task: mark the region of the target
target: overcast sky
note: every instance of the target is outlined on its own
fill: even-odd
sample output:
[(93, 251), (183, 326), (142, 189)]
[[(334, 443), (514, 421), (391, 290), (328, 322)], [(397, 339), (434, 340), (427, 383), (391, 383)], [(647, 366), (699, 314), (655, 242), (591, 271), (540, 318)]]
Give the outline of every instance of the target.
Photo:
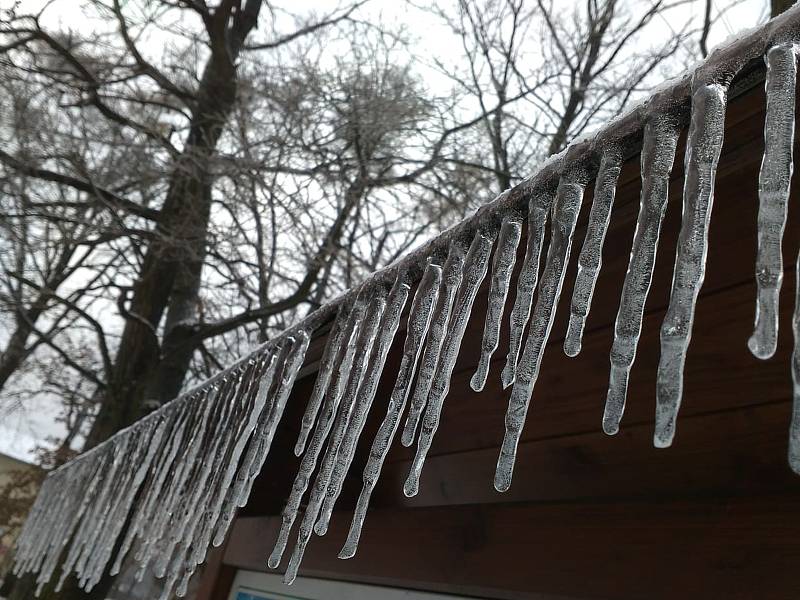
[[(14, 405), (13, 400), (0, 397), (0, 452), (25, 460), (31, 460), (36, 445), (46, 445), (48, 438), (63, 436), (64, 430), (56, 420), (60, 404), (56, 398), (42, 398), (25, 402), (24, 410)], [(360, 11), (363, 19), (379, 19), (386, 23), (395, 23), (406, 26), (416, 39), (422, 56), (433, 56), (456, 61), (458, 54), (458, 45), (438, 21), (426, 13), (398, 0), (373, 0)], [(714, 0), (714, 11), (733, 5), (715, 25), (709, 35), (709, 45), (714, 46), (741, 31), (756, 26), (766, 13), (768, 2), (764, 0), (746, 0), (736, 3), (725, 0)], [(77, 0), (61, 0), (52, 4), (48, 9), (46, 22), (53, 26), (59, 26), (85, 31), (87, 27), (99, 26), (86, 21), (75, 7)], [(705, 2), (697, 1), (682, 7), (674, 12), (675, 22), (663, 18), (653, 26), (653, 35), (668, 36), (672, 27), (688, 19), (701, 20)], [(315, 0), (294, 0), (290, 8), (302, 14), (321, 4)], [(43, 5), (42, 0), (23, 0), (20, 11)], [(14, 0), (0, 0), (0, 8), (12, 5)], [(5, 332), (0, 331), (0, 344), (4, 343)], [(437, 81), (427, 81), (428, 85), (435, 88)]]

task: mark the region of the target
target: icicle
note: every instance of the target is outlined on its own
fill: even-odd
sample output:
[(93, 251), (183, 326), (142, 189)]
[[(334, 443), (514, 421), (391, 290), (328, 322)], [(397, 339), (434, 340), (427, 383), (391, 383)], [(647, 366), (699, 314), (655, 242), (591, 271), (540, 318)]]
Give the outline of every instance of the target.
[[(374, 297), (371, 302), (356, 346), (355, 359), (337, 417), (329, 437), (325, 454), (312, 488), (306, 509), (300, 524), (296, 544), (284, 576), (284, 583), (291, 584), (294, 580), (320, 510), (331, 477), (335, 459), (352, 413), (353, 406), (366, 371), (366, 361), (376, 338), (378, 325), (386, 306), (385, 289), (382, 294)], [(283, 547), (280, 537), (269, 560), (270, 566), (279, 563)]]
[(142, 426), (142, 432), (132, 452), (127, 453), (126, 459), (132, 464), (121, 486), (121, 491), (117, 492), (117, 506), (110, 514), (107, 524), (104, 528), (104, 536), (100, 546), (100, 552), (88, 578), (87, 589), (91, 589), (98, 583), (113, 552), (114, 546), (130, 512), (137, 494), (155, 456), (160, 447), (168, 422), (160, 413), (156, 418), (140, 422)]
[(581, 349), (584, 330), (598, 276), (601, 268), (603, 246), (610, 219), (617, 183), (621, 168), (622, 155), (619, 147), (613, 144), (604, 150), (596, 180), (593, 201), (584, 242), (578, 260), (578, 269), (575, 281), (568, 328), (564, 343), (564, 353), (572, 357), (577, 356)]
[(403, 353), (394, 388), (390, 396), (386, 416), (375, 436), (363, 474), (363, 484), (346, 542), (340, 553), (338, 558), (349, 558), (355, 555), (372, 491), (379, 477), (382, 466), (395, 435), (406, 403), (411, 383), (413, 380), (422, 345), (428, 331), (433, 307), (438, 295), (442, 276), (442, 267), (429, 261), (415, 294), (409, 314)]
[(266, 404), (266, 394), (262, 393), (257, 383), (267, 362), (263, 360), (254, 361), (254, 367), (248, 378), (243, 401), (245, 410), (238, 422), (234, 437), (224, 458), (224, 464), (217, 472), (222, 475), (218, 485), (204, 530), (200, 534), (200, 542), (195, 545), (190, 560), (195, 564), (200, 564), (204, 558), (213, 535), (215, 541), (220, 534), (224, 537), (230, 519), (226, 515), (233, 515), (233, 496), (236, 487), (232, 484), (244, 449), (255, 429)]
[[(335, 381), (326, 393), (321, 415), (312, 434), (291, 489), (289, 497), (282, 513), (282, 523), (272, 552), (268, 560), (268, 567), (276, 568), (279, 564), (289, 538), (290, 531), (298, 513), (302, 501), (322, 450), (336, 419), (342, 397), (346, 376), (355, 376), (358, 372), (348, 366), (348, 373), (344, 372), (341, 368), (334, 372)], [(348, 340), (347, 347), (337, 348), (337, 357), (348, 353), (351, 357), (351, 366), (356, 344), (363, 343), (364, 336), (370, 337), (362, 321), (367, 310), (366, 294), (360, 293), (349, 316), (344, 339)], [(357, 333), (359, 340), (353, 340), (352, 336)], [(359, 357), (356, 352), (356, 360), (363, 360), (363, 356)], [(347, 410), (344, 405), (340, 410)]]
[(538, 281), (540, 257), (543, 242), (547, 216), (550, 211), (553, 200), (553, 194), (549, 191), (542, 192), (536, 191), (534, 196), (529, 203), (528, 236), (525, 256), (518, 280), (515, 302), (510, 317), (510, 342), (505, 366), (501, 374), (501, 380), (504, 390), (514, 383), (516, 377), (517, 363), (522, 342), (523, 334), (529, 318), (534, 294)]
[(501, 228), (492, 268), (492, 278), (479, 364), (470, 382), (473, 391), (480, 392), (484, 388), (488, 374), (491, 358), (498, 346), (502, 317), (505, 306), (509, 284), (516, 258), (517, 248), (520, 240), (522, 224), (521, 219), (516, 216), (509, 216), (504, 219)]
[[(90, 510), (86, 514), (86, 518), (78, 528), (79, 533), (84, 533), (79, 544), (72, 543), (71, 552), (72, 558), (68, 555), (65, 565), (71, 565), (64, 568), (64, 573), (74, 569), (77, 574), (82, 586), (85, 566), (90, 559), (93, 551), (97, 549), (95, 542), (102, 533), (102, 527), (106, 523), (113, 501), (115, 488), (119, 483), (123, 475), (122, 470), (127, 466), (126, 457), (127, 451), (132, 441), (133, 436), (127, 435), (115, 438), (110, 450), (113, 454), (109, 467), (103, 478), (103, 487)], [(47, 575), (41, 583), (48, 581), (58, 559), (54, 554), (52, 567), (43, 569), (42, 573)]]
[(336, 357), (340, 355), (349, 313), (346, 307), (341, 307), (328, 337), (313, 390), (304, 415), (302, 419), (301, 430), (298, 436), (294, 452), (299, 457), (303, 452), (309, 435), (315, 422), (332, 374)]
[(582, 200), (584, 188), (583, 172), (576, 176), (564, 175), (559, 182), (557, 196), (553, 210), (553, 219), (551, 227), (551, 238), (541, 282), (541, 287), (531, 319), (529, 334), (519, 364), (505, 419), (505, 435), (497, 465), (494, 484), (496, 490), (502, 492), (510, 488), (517, 448), (532, 394), (538, 375), (542, 357), (552, 326), (569, 258), (573, 235)]
[(320, 517), (315, 527), (315, 532), (319, 535), (325, 535), (336, 502), (341, 492), (345, 478), (353, 460), (357, 444), (373, 402), (389, 349), (395, 336), (403, 309), (407, 300), (410, 288), (402, 276), (398, 276), (388, 298), (387, 305), (380, 324), (378, 337), (373, 347), (368, 369), (363, 382), (348, 425), (337, 455), (330, 482), (322, 507)]
[[(170, 438), (168, 449), (163, 452), (158, 464), (152, 491), (144, 501), (139, 525), (142, 529), (140, 536), (142, 541), (133, 557), (139, 565), (134, 578), (141, 580), (150, 561), (155, 545), (161, 539), (163, 524), (171, 513), (175, 495), (174, 485), (177, 480), (183, 481), (182, 476), (186, 465), (193, 460), (197, 445), (194, 441), (197, 428), (204, 428), (210, 413), (210, 406), (218, 391), (218, 387), (214, 386), (198, 392), (197, 396), (189, 399), (186, 410), (181, 410)], [(175, 460), (181, 450), (180, 460)]]
[(727, 89), (721, 84), (701, 85), (694, 93), (692, 100), (692, 115), (685, 156), (684, 206), (669, 305), (661, 330), (661, 354), (657, 377), (655, 447), (668, 447), (674, 436), (675, 423), (681, 400), (683, 384), (683, 370), (693, 324), (695, 304), (704, 278), (709, 223), (713, 202), (716, 171), (723, 140)]
[(223, 405), (229, 389), (229, 381), (224, 377), (209, 389), (203, 390), (198, 396), (193, 414), (187, 421), (182, 435), (176, 439), (175, 445), (170, 451), (169, 461), (165, 465), (163, 488), (159, 496), (149, 509), (151, 515), (147, 533), (135, 557), (139, 565), (135, 577), (140, 581), (143, 577), (152, 559), (157, 556), (158, 545), (168, 543), (169, 529), (177, 519), (176, 515), (180, 514), (180, 504), (183, 498), (190, 493), (188, 488), (191, 475), (200, 454), (200, 463), (204, 457), (199, 453), (210, 447), (210, 443), (203, 444), (207, 436), (206, 431)]
[(442, 407), (449, 390), (450, 381), (466, 328), (479, 287), (486, 275), (490, 256), (496, 233), (489, 234), (479, 231), (474, 238), (463, 264), (463, 277), (453, 304), (453, 309), (446, 336), (444, 340), (421, 428), (417, 449), (410, 472), (404, 485), (404, 494), (410, 497), (418, 493), (419, 481), (426, 457), (438, 428)]
[(441, 348), (449, 327), (449, 322), (454, 299), (463, 275), (464, 247), (459, 240), (453, 240), (450, 244), (447, 259), (444, 265), (440, 287), (427, 341), (421, 362), (420, 369), (406, 421), (401, 437), (402, 445), (408, 447), (413, 443), (418, 423), (424, 409), (440, 357)]
[(640, 169), (642, 180), (639, 212), (630, 257), (615, 323), (614, 338), (610, 355), (610, 376), (603, 418), (603, 429), (609, 436), (617, 433), (625, 406), (629, 375), (634, 361), (641, 332), (644, 309), (651, 284), (662, 223), (667, 207), (669, 180), (672, 171), (680, 128), (676, 118), (669, 114), (657, 114), (650, 117), (645, 127)]
[(758, 358), (767, 359), (773, 355), (777, 347), (779, 294), (783, 276), (782, 239), (786, 223), (790, 184), (793, 170), (793, 154), (795, 115), (796, 62), (795, 50), (793, 44), (774, 46), (767, 52), (766, 103), (766, 115), (764, 131), (765, 148), (759, 178), (758, 252), (756, 262), (756, 282), (758, 286), (754, 332), (748, 341), (749, 350)]
[(794, 340), (794, 347), (791, 362), (791, 367), (793, 387), (793, 403), (788, 446), (788, 460), (790, 467), (796, 474), (800, 475), (800, 253), (797, 259), (795, 271), (796, 281), (795, 307), (792, 321)]
[[(199, 506), (210, 507), (202, 513), (202, 518), (195, 520), (173, 561), (161, 600), (166, 600), (176, 584), (183, 588), (198, 561), (201, 561), (208, 544), (210, 534), (215, 524), (215, 513), (219, 508), (219, 500), (212, 502), (220, 489), (219, 474), (226, 471), (219, 466), (229, 454), (229, 449), (223, 444), (214, 455), (218, 458), (212, 461), (217, 467), (216, 474)], [(282, 369), (271, 416), (274, 418), (267, 433), (266, 452), (268, 452), (278, 422), (291, 392), (295, 378), (303, 362), (310, 339), (308, 332), (301, 330), (286, 342), (289, 346)], [(184, 575), (183, 581), (179, 582), (180, 575)], [(198, 552), (197, 548), (201, 548), (202, 557)]]
[(113, 497), (113, 503), (99, 537), (95, 542), (92, 559), (85, 568), (84, 581), (85, 589), (90, 590), (99, 582), (113, 553), (114, 546), (124, 526), (134, 500), (157, 449), (159, 448), (164, 431), (163, 427), (164, 423), (157, 417), (138, 422), (138, 431), (132, 448), (129, 449), (125, 456), (127, 467), (119, 482)]
[[(167, 525), (169, 535), (158, 536), (166, 540), (166, 551), (161, 551), (154, 564), (153, 573), (160, 578), (167, 576), (171, 580), (175, 572), (172, 557), (181, 546), (191, 540), (194, 529), (203, 508), (202, 499), (209, 486), (208, 481), (218, 467), (217, 459), (226, 439), (226, 435), (237, 407), (234, 400), (241, 378), (241, 374), (233, 371), (227, 375), (224, 391), (216, 403), (214, 412), (209, 420), (211, 425), (207, 430), (203, 442), (200, 456), (186, 481), (185, 490), (179, 496), (177, 511), (172, 514), (171, 522)], [(169, 581), (164, 587), (169, 587)]]
[[(268, 432), (275, 418), (273, 412), (280, 383), (276, 383), (276, 377), (283, 349), (279, 347), (271, 353), (258, 389), (259, 398), (263, 397), (266, 401), (257, 425), (249, 443), (247, 450), (237, 473), (232, 496), (233, 500), (227, 519), (232, 520), (235, 509), (246, 504), (254, 480), (260, 471), (266, 458)], [(223, 543), (220, 539), (217, 545)], [(225, 531), (221, 534), (224, 538)]]
[[(180, 589), (192, 574), (197, 563), (202, 561), (215, 523), (220, 504), (227, 488), (224, 478), (233, 470), (238, 459), (233, 457), (232, 452), (238, 445), (237, 441), (251, 419), (252, 375), (257, 365), (252, 359), (247, 366), (233, 375), (234, 381), (232, 391), (226, 405), (230, 407), (219, 421), (219, 425), (214, 433), (211, 449), (206, 458), (200, 476), (192, 486), (195, 491), (183, 508), (184, 518), (178, 531), (173, 537), (174, 549), (164, 553), (165, 558), (172, 556), (171, 564), (166, 569), (167, 578), (163, 587), (162, 599), (166, 600), (177, 583), (179, 596)], [(211, 464), (210, 472), (206, 472), (205, 464)]]
[(247, 445), (247, 451), (239, 466), (225, 502), (216, 531), (212, 540), (213, 546), (217, 547), (221, 545), (235, 514), (237, 507), (245, 505), (247, 499), (242, 497), (245, 487), (249, 485), (248, 472), (255, 459), (255, 451), (260, 434), (269, 414), (269, 407), (267, 403), (268, 393), (273, 381), (277, 356), (271, 352), (262, 356), (259, 377), (254, 403), (253, 413), (257, 420)]
[(110, 572), (112, 576), (119, 574), (124, 560), (128, 553), (135, 539), (146, 527), (149, 516), (149, 508), (157, 498), (160, 490), (162, 470), (165, 470), (164, 462), (169, 455), (170, 448), (174, 445), (174, 436), (179, 432), (177, 425), (182, 422), (181, 417), (186, 413), (177, 411), (172, 407), (167, 407), (163, 416), (162, 424), (164, 431), (161, 437), (161, 442), (152, 461), (149, 477), (145, 484), (141, 495), (136, 503), (131, 521)]

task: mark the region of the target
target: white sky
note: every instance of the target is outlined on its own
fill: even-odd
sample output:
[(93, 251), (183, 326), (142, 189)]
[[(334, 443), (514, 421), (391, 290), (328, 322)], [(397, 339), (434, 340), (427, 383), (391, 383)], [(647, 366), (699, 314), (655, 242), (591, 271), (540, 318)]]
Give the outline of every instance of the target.
[[(25, 402), (25, 409), (15, 409), (7, 398), (0, 397), (0, 452), (30, 461), (34, 447), (46, 443), (47, 438), (63, 436), (63, 427), (56, 421), (59, 403), (57, 398), (44, 398)], [(458, 59), (459, 45), (442, 25), (430, 15), (399, 0), (373, 0), (359, 12), (362, 18), (406, 26), (415, 39), (421, 56), (437, 56), (446, 62)], [(752, 27), (762, 21), (768, 9), (768, 0), (743, 0), (727, 11), (710, 31), (709, 46), (717, 45), (738, 32)], [(76, 8), (77, 0), (62, 0), (53, 3), (48, 9), (46, 22), (54, 26), (61, 25), (78, 30), (101, 25), (86, 20)], [(674, 10), (675, 22), (671, 24), (665, 17), (653, 26), (653, 35), (668, 36), (674, 24), (683, 22), (687, 19), (702, 19), (705, 2), (697, 1)], [(320, 11), (320, 5), (334, 7), (334, 2), (322, 3), (312, 0), (294, 0), (290, 5), (291, 10), (303, 15), (315, 8)], [(23, 0), (19, 11), (35, 10), (44, 4), (44, 0)], [(715, 11), (731, 4), (731, 0), (714, 0)], [(10, 7), (15, 0), (0, 0), (0, 8)], [(437, 81), (427, 81), (428, 85), (435, 89)], [(5, 332), (0, 331), (0, 343), (4, 342)], [(264, 10), (263, 18), (269, 17)]]

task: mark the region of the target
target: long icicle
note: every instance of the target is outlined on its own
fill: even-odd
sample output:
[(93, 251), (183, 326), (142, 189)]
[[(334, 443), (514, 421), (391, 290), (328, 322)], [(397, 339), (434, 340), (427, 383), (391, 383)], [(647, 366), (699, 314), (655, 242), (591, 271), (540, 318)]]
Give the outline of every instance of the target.
[(301, 428), (294, 450), (296, 456), (300, 456), (304, 451), (308, 438), (316, 420), (335, 366), (335, 359), (339, 354), (344, 338), (349, 312), (346, 307), (342, 307), (338, 313), (328, 337), (313, 390), (308, 402), (307, 407), (302, 419)]
[[(285, 583), (290, 584), (294, 581), (306, 547), (311, 537), (331, 477), (335, 459), (351, 416), (354, 403), (364, 378), (366, 362), (376, 337), (378, 326), (386, 305), (386, 291), (382, 289), (382, 293), (374, 296), (369, 306), (362, 331), (357, 344), (356, 356), (341, 404), (341, 408), (329, 436), (325, 454), (310, 493), (308, 503), (299, 527), (296, 544), (292, 553), (283, 579)], [(281, 556), (274, 553), (270, 558), (270, 564), (274, 564), (274, 558)]]
[(531, 325), (517, 372), (505, 419), (505, 434), (497, 464), (494, 481), (495, 490), (502, 492), (507, 491), (511, 484), (517, 448), (546, 345), (550, 334), (569, 259), (573, 235), (581, 205), (585, 184), (585, 174), (581, 172), (563, 175), (559, 182), (557, 196), (553, 210), (552, 234), (542, 278), (540, 291), (531, 319)]
[(492, 266), (492, 277), (479, 363), (470, 383), (473, 390), (479, 392), (484, 388), (488, 375), (491, 359), (498, 346), (502, 318), (508, 293), (509, 284), (516, 259), (517, 250), (521, 235), (522, 221), (518, 216), (512, 215), (505, 218), (502, 223)]
[(586, 320), (590, 310), (592, 298), (602, 263), (602, 252), (607, 230), (609, 225), (622, 159), (621, 148), (617, 145), (611, 145), (603, 150), (595, 185), (593, 201), (590, 213), (586, 234), (578, 261), (578, 269), (574, 285), (569, 323), (564, 343), (564, 353), (572, 357), (577, 356), (581, 349)]
[[(203, 499), (202, 506), (208, 507), (196, 522), (199, 530), (192, 529), (176, 555), (160, 600), (167, 600), (169, 590), (178, 585), (177, 595), (181, 596), (185, 593), (188, 580), (197, 564), (203, 560), (210, 536), (216, 522), (215, 513), (219, 508), (219, 501), (214, 502), (215, 497), (219, 498), (215, 492), (219, 489), (220, 474), (226, 471), (222, 469), (217, 471), (209, 486), (209, 491)], [(274, 435), (274, 431), (293, 387), (294, 381), (303, 363), (310, 340), (308, 332), (301, 330), (292, 339), (282, 368), (273, 408), (276, 410), (270, 415), (276, 419), (270, 424), (270, 435)], [(200, 535), (200, 551), (203, 555), (192, 551), (193, 546), (192, 539)], [(222, 446), (219, 456), (229, 456), (229, 450)], [(241, 416), (245, 417), (246, 428), (251, 420), (245, 410)], [(234, 441), (236, 436), (229, 436), (228, 444)], [(271, 437), (265, 450), (268, 452), (271, 441)], [(215, 465), (224, 461), (214, 460)], [(236, 444), (240, 451), (242, 446)]]
[(251, 359), (242, 375), (236, 394), (232, 399), (237, 408), (226, 429), (220, 450), (213, 462), (216, 467), (197, 506), (197, 516), (194, 520), (193, 527), (177, 549), (168, 581), (166, 586), (176, 586), (175, 593), (179, 598), (185, 595), (189, 579), (204, 558), (220, 513), (222, 503), (226, 497), (242, 451), (253, 428), (256, 424), (260, 411), (256, 410), (257, 388), (254, 384), (258, 377), (261, 361)]
[[(326, 393), (321, 415), (312, 435), (292, 486), (289, 497), (282, 513), (282, 523), (272, 552), (268, 560), (268, 567), (276, 568), (279, 564), (289, 538), (290, 531), (296, 518), (318, 460), (335, 421), (344, 389), (344, 381), (351, 372), (345, 373), (340, 367), (334, 374), (334, 381)], [(367, 307), (366, 298), (360, 295), (353, 307), (348, 318), (347, 331), (344, 338), (350, 348), (343, 346), (337, 349), (336, 356), (353, 355), (352, 349), (359, 343), (351, 337), (355, 334), (364, 335), (362, 323)]]
[(442, 277), (442, 267), (429, 261), (414, 296), (408, 318), (403, 354), (394, 387), (389, 399), (386, 416), (374, 438), (363, 474), (363, 483), (346, 541), (338, 557), (343, 559), (350, 558), (355, 555), (372, 492), (380, 475), (381, 469), (398, 428), (414, 376), (422, 345), (428, 332), (433, 308), (438, 296)]
[(748, 341), (748, 346), (754, 356), (765, 360), (774, 354), (777, 346), (779, 294), (783, 278), (782, 240), (786, 224), (790, 185), (793, 169), (793, 153), (795, 120), (796, 52), (793, 44), (774, 46), (767, 52), (766, 101), (766, 114), (764, 130), (765, 148), (759, 176), (758, 247), (756, 265), (757, 296), (754, 332)]
[(450, 244), (447, 258), (443, 268), (440, 288), (432, 322), (422, 358), (420, 369), (406, 421), (401, 437), (402, 445), (408, 447), (413, 443), (419, 421), (422, 416), (439, 360), (443, 341), (449, 328), (449, 323), (456, 292), (461, 282), (465, 248), (460, 240), (453, 240)]
[(687, 350), (690, 342), (697, 298), (704, 279), (709, 225), (714, 196), (714, 183), (724, 135), (727, 88), (719, 83), (699, 86), (692, 97), (692, 114), (685, 156), (685, 179), (683, 199), (683, 217), (679, 238), (669, 305), (661, 329), (661, 353), (657, 377), (656, 408), (654, 443), (655, 447), (669, 447), (674, 436), (677, 415), (681, 402), (683, 387), (683, 373)]
[(529, 202), (529, 210), (526, 252), (518, 280), (515, 301), (510, 317), (510, 336), (509, 349), (504, 368), (501, 374), (501, 380), (504, 390), (512, 385), (516, 379), (517, 364), (522, 343), (523, 334), (529, 318), (534, 295), (538, 281), (541, 251), (543, 243), (547, 217), (552, 205), (554, 196), (551, 190), (533, 192), (534, 196)]
[(257, 422), (247, 445), (247, 449), (238, 468), (230, 489), (229, 498), (225, 503), (212, 542), (212, 546), (219, 547), (223, 542), (226, 534), (238, 507), (243, 506), (245, 488), (249, 489), (249, 473), (250, 467), (256, 459), (255, 452), (260, 433), (266, 425), (270, 409), (268, 402), (268, 394), (273, 382), (276, 365), (276, 354), (272, 352), (265, 352), (259, 359), (262, 363), (259, 375), (259, 379), (255, 401), (256, 411), (260, 411)]
[(444, 401), (448, 393), (451, 377), (477, 292), (488, 270), (489, 259), (497, 232), (487, 233), (478, 231), (475, 235), (463, 264), (463, 277), (455, 299), (446, 337), (443, 342), (439, 361), (431, 388), (420, 432), (417, 449), (410, 472), (404, 485), (404, 494), (409, 497), (417, 494), (422, 470), (438, 426)]
[(625, 408), (629, 376), (634, 361), (641, 332), (645, 304), (650, 290), (662, 224), (666, 212), (670, 177), (673, 167), (680, 128), (676, 117), (669, 114), (655, 114), (650, 116), (645, 126), (640, 168), (642, 181), (639, 212), (630, 256), (615, 323), (614, 338), (610, 355), (610, 374), (603, 418), (603, 431), (610, 435), (616, 434)]
[(339, 449), (318, 522), (315, 526), (315, 532), (319, 535), (324, 535), (327, 531), (335, 504), (342, 490), (345, 478), (353, 460), (356, 448), (374, 399), (389, 349), (398, 328), (402, 311), (407, 300), (410, 288), (404, 277), (399, 276), (391, 290), (379, 328), (379, 332), (368, 363), (368, 370), (365, 376), (345, 434)]

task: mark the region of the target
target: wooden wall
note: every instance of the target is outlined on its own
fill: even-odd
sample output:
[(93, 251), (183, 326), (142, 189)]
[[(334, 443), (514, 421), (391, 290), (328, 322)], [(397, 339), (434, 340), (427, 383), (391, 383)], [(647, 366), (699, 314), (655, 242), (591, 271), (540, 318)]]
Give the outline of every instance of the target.
[[(397, 446), (391, 453), (368, 516), (358, 556), (345, 562), (335, 558), (347, 531), (366, 452), (382, 416), (393, 378), (384, 378), (356, 460), (327, 537), (312, 539), (300, 574), (498, 598), (542, 599), (561, 598), (797, 598), (800, 594), (800, 481), (786, 465), (787, 434), (791, 405), (790, 359), (795, 259), (800, 241), (798, 193), (793, 193), (784, 250), (786, 273), (781, 299), (781, 328), (778, 353), (768, 361), (758, 361), (746, 349), (754, 318), (757, 182), (763, 147), (764, 93), (759, 87), (734, 100), (729, 108), (711, 228), (707, 274), (700, 298), (686, 369), (684, 400), (672, 449), (652, 448), (655, 378), (659, 355), (659, 329), (668, 301), (681, 207), (683, 142), (679, 146), (661, 243), (638, 355), (631, 377), (628, 406), (619, 435), (608, 437), (600, 430), (614, 322), (638, 210), (640, 181), (638, 156), (624, 165), (582, 353), (576, 358), (565, 357), (562, 347), (577, 259), (585, 230), (591, 193), (585, 199), (564, 291), (519, 451), (514, 484), (505, 495), (493, 491), (492, 481), (509, 393), (498, 383), (507, 345), (506, 323), (486, 389), (478, 395), (468, 387), (480, 350), (487, 286), (478, 297), (417, 498), (404, 498), (401, 487), (414, 452)], [(298, 383), (273, 449), (250, 502), (237, 519), (220, 560), (225, 567), (265, 570), (283, 505), (299, 462), (291, 453), (324, 339), (313, 342), (306, 377)], [(403, 335), (398, 335), (385, 372), (395, 375)]]

